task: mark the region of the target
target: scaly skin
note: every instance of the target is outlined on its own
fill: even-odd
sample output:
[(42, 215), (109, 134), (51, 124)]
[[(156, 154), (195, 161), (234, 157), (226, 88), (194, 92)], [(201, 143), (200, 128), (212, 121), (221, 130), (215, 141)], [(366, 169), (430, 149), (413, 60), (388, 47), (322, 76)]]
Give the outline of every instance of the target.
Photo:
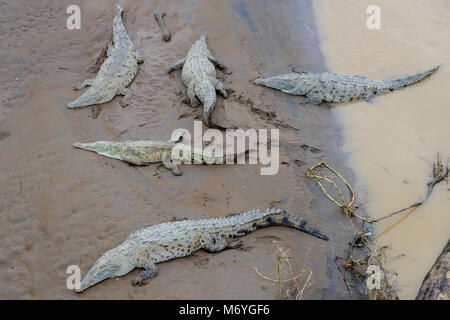
[(320, 231), (309, 226), (307, 222), (299, 216), (276, 209), (268, 209), (264, 212), (256, 211), (255, 210), (225, 218), (197, 220), (188, 220), (165, 223), (138, 230), (129, 235), (127, 239), (117, 247), (108, 251), (97, 260), (82, 281), (77, 292), (81, 292), (107, 278), (123, 276), (138, 267), (145, 270), (132, 281), (132, 285), (143, 285), (146, 280), (156, 276), (158, 271), (154, 264), (178, 258), (188, 256), (201, 249), (211, 252), (218, 252), (228, 248), (235, 248), (241, 245), (241, 241), (236, 239), (261, 228), (278, 225), (294, 228), (324, 240), (329, 240)]
[(108, 58), (103, 63), (95, 79), (90, 79), (83, 81), (81, 85), (77, 90), (81, 89), (87, 86), (91, 86), (86, 92), (77, 99), (66, 106), (69, 108), (75, 108), (97, 104), (105, 103), (110, 101), (117, 95), (124, 95), (126, 99), (130, 99), (131, 93), (126, 87), (131, 83), (138, 71), (138, 63), (143, 63), (143, 58), (135, 49), (129, 38), (123, 25), (121, 17), (123, 10), (119, 5), (115, 5), (119, 13), (114, 17), (113, 28), (113, 45), (109, 44), (107, 54)]
[(216, 79), (216, 74), (215, 65), (223, 70), (224, 68), (211, 53), (206, 45), (206, 36), (201, 36), (192, 46), (185, 57), (168, 69), (170, 73), (182, 67), (182, 81), (187, 88), (187, 94), (190, 100), (192, 106), (196, 106), (196, 98), (204, 105), (204, 122), (208, 127), (222, 129), (224, 129), (212, 123), (210, 118), (216, 104), (216, 89), (224, 98), (228, 97), (227, 93), (220, 81)]
[(264, 79), (260, 78), (255, 80), (255, 83), (283, 91), (288, 94), (306, 96), (304, 103), (310, 103), (318, 106), (322, 101), (331, 102), (348, 102), (363, 99), (367, 102), (371, 101), (375, 95), (387, 93), (391, 92), (399, 88), (408, 86), (421, 80), (435, 72), (440, 67), (436, 67), (429, 70), (412, 75), (393, 80), (372, 80), (360, 75), (352, 76), (341, 75), (330, 73), (314, 73), (293, 68), (291, 73), (272, 77)]
[[(225, 153), (217, 156), (208, 154), (205, 150), (197, 150), (185, 145), (176, 143), (172, 141), (165, 141), (144, 140), (140, 141), (127, 141), (121, 142), (99, 141), (91, 143), (74, 143), (73, 146), (82, 149), (95, 152), (108, 157), (118, 159), (136, 165), (148, 165), (152, 163), (161, 162), (167, 169), (172, 170), (173, 174), (178, 176), (183, 174), (176, 164), (188, 161), (194, 161), (194, 163), (217, 164), (227, 163), (228, 158), (230, 161), (237, 158), (238, 154), (233, 153), (229, 154)], [(176, 145), (179, 152), (172, 152)], [(183, 155), (187, 155), (188, 159), (183, 158)]]

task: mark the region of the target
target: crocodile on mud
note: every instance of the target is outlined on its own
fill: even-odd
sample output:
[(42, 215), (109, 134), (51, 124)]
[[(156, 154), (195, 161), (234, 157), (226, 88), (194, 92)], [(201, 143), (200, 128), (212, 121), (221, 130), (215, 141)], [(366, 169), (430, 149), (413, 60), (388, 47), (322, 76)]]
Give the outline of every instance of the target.
[(223, 129), (223, 128), (212, 123), (211, 116), (216, 104), (216, 89), (226, 99), (228, 95), (221, 82), (217, 80), (215, 66), (221, 69), (226, 69), (211, 53), (207, 46), (205, 36), (201, 36), (192, 46), (185, 57), (177, 62), (169, 68), (168, 72), (170, 73), (182, 67), (182, 80), (187, 89), (187, 94), (192, 106), (197, 106), (196, 97), (203, 105), (203, 116), (204, 122), (207, 126), (212, 128)]
[(261, 228), (278, 225), (290, 227), (324, 240), (329, 240), (320, 231), (309, 226), (306, 220), (295, 214), (290, 214), (279, 209), (268, 209), (264, 212), (256, 211), (255, 210), (225, 218), (196, 220), (188, 220), (164, 223), (138, 230), (130, 234), (126, 240), (117, 247), (108, 251), (98, 259), (75, 290), (81, 292), (107, 278), (123, 276), (136, 268), (145, 269), (132, 281), (132, 285), (144, 285), (146, 280), (156, 276), (158, 272), (155, 264), (181, 257), (188, 256), (201, 249), (211, 252), (218, 252), (228, 248), (237, 248), (242, 244), (241, 240), (237, 239)]
[[(183, 163), (190, 163), (199, 164), (203, 163), (208, 164), (220, 164), (229, 163), (234, 160), (240, 155), (237, 153), (225, 153), (218, 155), (213, 155), (206, 150), (198, 150), (188, 145), (181, 144), (170, 140), (166, 141), (144, 140), (139, 141), (128, 141), (120, 142), (100, 141), (89, 143), (74, 143), (73, 146), (82, 149), (95, 152), (108, 157), (121, 160), (131, 164), (140, 166), (147, 165), (158, 162), (162, 162), (163, 166), (172, 171), (175, 176), (183, 175), (181, 171), (176, 164)], [(176, 145), (177, 149), (173, 150)]]
[(323, 101), (330, 102), (348, 102), (363, 99), (367, 102), (371, 102), (375, 95), (388, 93), (402, 87), (405, 87), (420, 81), (435, 72), (440, 67), (438, 66), (428, 70), (415, 74), (392, 80), (372, 80), (361, 75), (351, 76), (341, 75), (330, 73), (315, 73), (294, 68), (292, 69), (292, 73), (285, 74), (264, 79), (260, 78), (255, 80), (255, 83), (279, 90), (294, 95), (307, 96), (303, 103), (318, 105)]
[(124, 99), (130, 99), (131, 93), (127, 88), (134, 78), (138, 70), (138, 64), (144, 62), (143, 57), (136, 51), (127, 34), (121, 19), (123, 9), (118, 5), (116, 5), (118, 12), (114, 18), (113, 27), (113, 44), (108, 44), (107, 58), (102, 65), (95, 79), (90, 79), (83, 81), (79, 88), (75, 90), (79, 90), (87, 86), (91, 86), (87, 91), (74, 101), (70, 102), (67, 106), (69, 108), (75, 108), (104, 103), (111, 101), (117, 95), (125, 95)]

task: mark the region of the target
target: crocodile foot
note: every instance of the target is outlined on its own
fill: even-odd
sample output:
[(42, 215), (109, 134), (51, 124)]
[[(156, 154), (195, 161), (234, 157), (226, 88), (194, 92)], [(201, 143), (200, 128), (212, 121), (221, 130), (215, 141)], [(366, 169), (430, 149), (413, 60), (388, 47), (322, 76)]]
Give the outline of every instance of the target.
[(242, 239), (237, 239), (239, 240), (236, 240), (228, 244), (228, 248), (233, 249), (239, 248), (243, 246), (243, 242)]
[(143, 279), (138, 276), (139, 277), (137, 277), (131, 281), (131, 284), (134, 286), (143, 286), (147, 284), (148, 283), (148, 279)]

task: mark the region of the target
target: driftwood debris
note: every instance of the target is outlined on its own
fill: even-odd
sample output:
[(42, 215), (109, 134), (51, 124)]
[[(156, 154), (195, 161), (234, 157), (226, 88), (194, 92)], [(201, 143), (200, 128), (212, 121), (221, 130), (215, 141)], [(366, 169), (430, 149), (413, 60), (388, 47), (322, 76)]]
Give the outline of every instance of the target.
[(436, 261), (433, 266), (429, 272), (426, 276), (422, 284), (416, 297), (416, 300), (449, 300), (450, 298), (450, 240), (449, 240), (443, 251)]
[(163, 18), (166, 16), (166, 12), (161, 12), (163, 13), (155, 13), (154, 16), (160, 27), (163, 35), (162, 39), (166, 42), (170, 41), (171, 35), (165, 23)]

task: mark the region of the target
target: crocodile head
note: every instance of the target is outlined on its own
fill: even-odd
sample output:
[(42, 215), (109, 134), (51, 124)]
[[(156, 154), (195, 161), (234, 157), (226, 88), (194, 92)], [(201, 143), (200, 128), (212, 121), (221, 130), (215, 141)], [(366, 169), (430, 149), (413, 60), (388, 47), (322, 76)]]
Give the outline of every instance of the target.
[(83, 279), (79, 286), (75, 288), (75, 292), (81, 292), (94, 285), (106, 279), (113, 277), (117, 277), (122, 276), (132, 271), (135, 267), (133, 263), (129, 259), (128, 255), (123, 253), (120, 246), (110, 250), (98, 259)]
[(259, 78), (253, 81), (257, 84), (272, 88), (286, 92), (291, 94), (300, 95), (305, 95), (313, 89), (313, 85), (317, 82), (312, 81), (314, 76), (312, 73), (306, 72), (298, 73), (300, 72), (291, 72), (293, 73), (284, 74), (267, 78)]
[(98, 153), (105, 156), (112, 158), (118, 159), (122, 159), (120, 155), (121, 155), (121, 149), (119, 144), (117, 143), (110, 142), (106, 141), (96, 141), (98, 142), (88, 143), (74, 143), (73, 146), (82, 149)]

